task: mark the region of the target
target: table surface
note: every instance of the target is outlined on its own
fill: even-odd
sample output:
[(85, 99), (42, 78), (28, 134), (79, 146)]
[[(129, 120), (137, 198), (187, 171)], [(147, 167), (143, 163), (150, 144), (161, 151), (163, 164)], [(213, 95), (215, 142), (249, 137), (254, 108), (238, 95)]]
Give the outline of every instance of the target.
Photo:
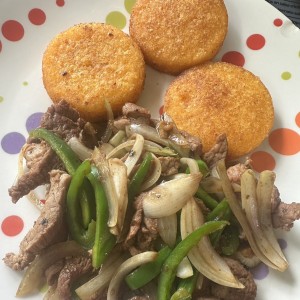
[(268, 2), (273, 5), (289, 18), (294, 24), (300, 28), (300, 0), (265, 0)]

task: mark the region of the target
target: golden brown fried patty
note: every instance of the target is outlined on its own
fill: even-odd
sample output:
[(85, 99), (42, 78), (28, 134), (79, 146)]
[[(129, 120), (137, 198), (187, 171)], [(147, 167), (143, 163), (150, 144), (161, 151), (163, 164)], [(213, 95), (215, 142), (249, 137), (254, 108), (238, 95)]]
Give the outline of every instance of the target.
[(130, 17), (130, 34), (140, 47), (144, 55), (147, 64), (160, 71), (176, 75), (189, 68), (212, 59), (215, 56), (222, 45), (227, 32), (228, 22), (227, 10), (222, 0), (137, 0)]
[(169, 87), (165, 95), (164, 101), (164, 110), (172, 117), (179, 128), (199, 137), (203, 141), (204, 151), (208, 151), (214, 144), (218, 135), (226, 133), (228, 140), (228, 153), (230, 158), (236, 158), (246, 154), (261, 144), (261, 143), (267, 136), (273, 125), (274, 115), (274, 111), (271, 97), (267, 89), (258, 77), (255, 76), (250, 72), (240, 67), (230, 64), (222, 62), (216, 63), (208, 63), (191, 69), (185, 72), (174, 80)]
[(134, 41), (126, 34), (113, 26), (100, 23), (87, 23), (74, 26), (59, 34), (51, 41), (46, 50), (43, 57), (43, 64), (42, 68), (44, 85), (49, 95), (53, 102), (57, 102), (63, 99), (70, 103), (71, 106), (78, 110), (81, 116), (87, 120), (92, 121), (96, 121), (106, 116), (106, 111), (104, 105), (105, 100), (109, 101), (114, 111), (119, 111), (125, 102), (136, 102), (143, 88), (145, 76), (145, 65), (142, 53)]

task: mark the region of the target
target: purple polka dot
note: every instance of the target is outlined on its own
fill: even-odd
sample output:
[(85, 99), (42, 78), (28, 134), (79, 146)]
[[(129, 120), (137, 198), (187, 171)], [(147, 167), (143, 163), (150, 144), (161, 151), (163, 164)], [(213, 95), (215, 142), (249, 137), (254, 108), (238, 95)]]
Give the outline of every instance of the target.
[(35, 113), (29, 116), (26, 121), (26, 128), (28, 132), (29, 132), (36, 128), (40, 125), (41, 118), (43, 114), (44, 113), (38, 112), (36, 113)]
[(26, 140), (24, 136), (21, 134), (17, 132), (11, 132), (7, 134), (2, 138), (1, 143), (2, 148), (6, 153), (11, 154), (18, 154), (20, 151)]
[(279, 238), (278, 241), (280, 248), (283, 250), (287, 248), (287, 244), (286, 240)]
[(250, 270), (252, 274), (254, 279), (261, 280), (265, 278), (266, 278), (269, 273), (269, 268), (265, 264), (261, 263), (260, 264)]

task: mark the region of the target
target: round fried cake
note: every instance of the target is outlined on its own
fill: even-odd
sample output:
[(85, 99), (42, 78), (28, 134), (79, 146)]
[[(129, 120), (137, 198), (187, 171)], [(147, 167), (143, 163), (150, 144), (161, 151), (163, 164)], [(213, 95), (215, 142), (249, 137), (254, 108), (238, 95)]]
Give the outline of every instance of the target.
[(99, 23), (85, 23), (76, 25), (57, 35), (49, 44), (44, 54), (42, 63), (43, 79), (44, 85), (52, 101), (56, 103), (61, 100), (65, 100), (74, 108), (79, 111), (80, 115), (88, 121), (97, 121), (106, 116), (106, 110), (104, 104), (105, 100), (109, 101), (112, 107), (114, 112), (120, 111), (125, 102), (136, 102), (144, 86), (145, 74), (145, 64), (142, 53), (137, 45), (130, 36), (118, 29), (110, 25)]
[(228, 25), (228, 15), (223, 0), (159, 0), (137, 0), (132, 10), (129, 29), (130, 34), (140, 47), (144, 55), (147, 64), (160, 71), (175, 75), (189, 68), (210, 60), (216, 55), (222, 45), (227, 33)]
[(274, 119), (274, 110), (271, 96), (267, 89), (260, 79), (250, 72), (240, 67), (224, 62), (219, 62), (215, 63), (209, 63), (190, 69), (183, 73), (171, 83), (166, 92), (164, 100), (164, 109), (173, 119), (179, 128), (188, 132), (200, 138), (203, 143), (203, 150), (206, 152), (214, 145), (218, 136), (224, 133), (227, 135), (228, 143), (228, 157), (232, 159), (240, 157), (248, 153), (261, 144), (272, 128)]

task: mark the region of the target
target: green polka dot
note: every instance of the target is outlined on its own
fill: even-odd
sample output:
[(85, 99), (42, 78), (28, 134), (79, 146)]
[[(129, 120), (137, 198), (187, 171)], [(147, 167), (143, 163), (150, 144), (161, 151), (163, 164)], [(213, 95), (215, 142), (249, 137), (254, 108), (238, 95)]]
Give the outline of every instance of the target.
[(114, 12), (110, 12), (106, 17), (106, 23), (114, 26), (120, 29), (123, 29), (126, 25), (126, 17), (121, 12), (117, 11), (112, 11)]
[(132, 8), (134, 5), (136, 1), (137, 0), (125, 0), (124, 2), (125, 8), (129, 14), (131, 13), (132, 9)]
[(25, 80), (22, 84), (24, 85), (22, 86), (27, 86), (28, 84), (27, 80), (26, 82)]
[(300, 50), (298, 53), (299, 59), (300, 57)]
[(4, 101), (4, 99), (1, 95), (0, 98), (0, 103)]
[(292, 76), (290, 72), (286, 71), (287, 72), (283, 72), (281, 75), (281, 78), (284, 80), (289, 80)]

